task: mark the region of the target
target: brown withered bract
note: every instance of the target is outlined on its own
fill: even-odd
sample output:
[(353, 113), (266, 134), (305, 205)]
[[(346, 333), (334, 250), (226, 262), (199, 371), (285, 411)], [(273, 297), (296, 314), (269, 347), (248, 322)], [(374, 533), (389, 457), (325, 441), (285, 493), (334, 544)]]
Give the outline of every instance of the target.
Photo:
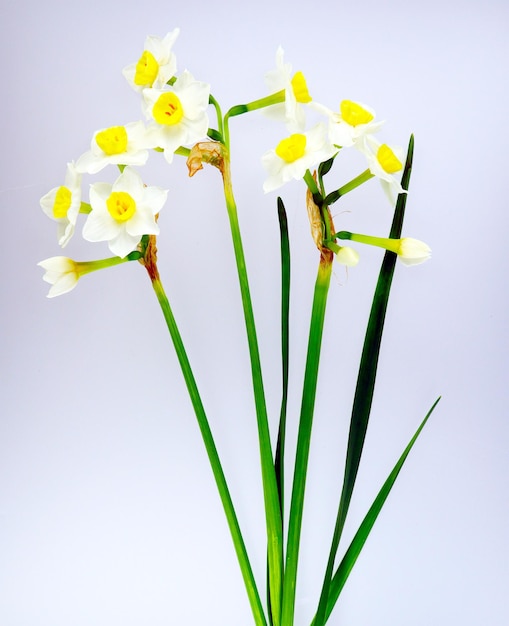
[[(306, 204), (312, 237), (314, 242), (318, 249), (323, 254), (326, 250), (328, 254), (330, 251), (323, 246), (323, 240), (325, 228), (322, 219), (320, 209), (314, 201), (313, 196), (309, 188), (308, 187), (306, 194)], [(326, 219), (328, 219), (331, 232), (335, 232), (332, 217), (329, 209), (327, 206), (327, 214)], [(313, 174), (313, 180), (317, 181), (316, 170)]]
[(204, 162), (208, 163), (217, 168), (223, 173), (224, 167), (223, 148), (220, 143), (212, 141), (200, 142), (193, 146), (187, 159), (187, 164), (189, 171), (189, 176), (192, 177), (199, 170), (203, 169), (202, 163)]

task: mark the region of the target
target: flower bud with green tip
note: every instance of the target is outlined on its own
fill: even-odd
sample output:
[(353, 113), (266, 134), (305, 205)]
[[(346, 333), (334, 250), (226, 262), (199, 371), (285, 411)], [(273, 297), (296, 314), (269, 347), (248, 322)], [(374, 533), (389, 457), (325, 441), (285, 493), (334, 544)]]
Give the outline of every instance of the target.
[(49, 298), (64, 294), (74, 289), (80, 277), (85, 274), (101, 269), (121, 264), (128, 261), (137, 260), (141, 259), (141, 252), (135, 251), (123, 258), (115, 257), (95, 261), (79, 262), (63, 256), (57, 256), (46, 259), (37, 264), (46, 271), (42, 279), (52, 285), (47, 295)]
[(427, 244), (419, 240), (412, 238), (408, 238), (395, 239), (375, 237), (353, 233), (346, 231), (341, 231), (335, 235), (338, 239), (355, 241), (359, 243), (380, 247), (396, 253), (403, 264), (408, 265), (415, 265), (424, 262), (430, 258), (431, 254), (431, 249)]

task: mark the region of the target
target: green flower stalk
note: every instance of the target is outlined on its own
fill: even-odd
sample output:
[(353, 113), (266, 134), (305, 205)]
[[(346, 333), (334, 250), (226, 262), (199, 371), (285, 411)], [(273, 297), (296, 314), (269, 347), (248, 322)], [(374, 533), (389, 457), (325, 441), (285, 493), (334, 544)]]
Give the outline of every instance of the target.
[(143, 241), (143, 257), (139, 260), (146, 268), (166, 322), (181, 368), (195, 413), (202, 437), (225, 513), (239, 563), (255, 622), (257, 626), (267, 626), (266, 620), (247, 552), (234, 507), (215, 443), (188, 357), (169, 302), (160, 279), (156, 258), (156, 244), (155, 237), (151, 236)]
[(431, 249), (427, 244), (419, 240), (412, 238), (404, 238), (398, 239), (384, 238), (352, 233), (348, 231), (340, 231), (335, 235), (338, 239), (354, 241), (360, 243), (383, 248), (389, 251), (396, 253), (403, 264), (408, 265), (414, 265), (422, 263), (428, 260), (431, 255)]

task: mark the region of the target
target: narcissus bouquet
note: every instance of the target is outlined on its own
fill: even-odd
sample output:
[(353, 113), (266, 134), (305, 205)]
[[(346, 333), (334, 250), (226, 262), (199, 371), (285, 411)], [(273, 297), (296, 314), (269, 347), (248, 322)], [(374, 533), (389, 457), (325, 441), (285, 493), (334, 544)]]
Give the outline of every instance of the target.
[[(68, 165), (63, 184), (49, 191), (41, 200), (42, 210), (57, 223), (58, 243), (65, 248), (83, 217), (82, 235), (88, 242), (107, 242), (112, 257), (81, 262), (59, 255), (40, 262), (51, 298), (71, 291), (84, 274), (130, 262), (145, 268), (162, 311), (183, 374), (233, 542), (255, 624), (259, 626), (293, 626), (296, 615), (297, 580), (306, 484), (326, 306), (334, 261), (350, 268), (358, 263), (361, 246), (377, 246), (385, 249), (368, 321), (353, 402), (341, 491), (328, 494), (338, 506), (326, 567), (313, 575), (323, 581), (311, 626), (322, 626), (328, 621), (350, 573), (410, 451), (438, 400), (434, 403), (396, 463), (348, 545), (341, 540), (357, 476), (370, 415), (383, 328), (392, 280), (398, 259), (404, 265), (418, 264), (429, 259), (430, 249), (423, 241), (401, 236), (415, 141), (410, 137), (407, 152), (377, 139), (383, 124), (368, 105), (352, 100), (336, 100), (332, 109), (314, 101), (302, 72), (293, 73), (280, 47), (276, 54), (276, 68), (266, 75), (267, 92), (252, 102), (232, 106), (225, 114), (209, 86), (186, 71), (179, 73), (173, 48), (179, 34), (177, 28), (163, 38), (149, 36), (139, 59), (122, 72), (140, 99), (145, 120), (106, 128), (94, 132), (89, 150)], [(190, 177), (206, 166), (216, 168), (223, 186), (246, 329), (246, 357), (250, 360), (260, 459), (259, 474), (262, 482), (266, 532), (267, 575), (256, 579), (197, 381), (158, 270), (156, 240), (160, 230), (158, 219), (170, 191), (150, 185), (149, 177), (139, 171), (150, 159), (164, 159), (170, 168), (175, 159), (186, 159)], [(269, 194), (289, 184), (302, 186), (302, 209), (309, 217), (312, 240), (317, 249), (317, 273), (310, 316), (309, 336), (299, 416), (288, 411), (290, 368), (290, 243), (285, 204), (281, 197), (274, 198), (274, 209), (278, 213), (281, 268), (281, 298), (274, 308), (281, 330), (281, 403), (277, 415), (268, 415), (254, 313), (231, 173), (230, 146), (230, 123), (233, 117), (243, 116), (256, 126), (261, 116), (253, 111), (262, 111), (280, 124), (281, 140), (259, 158), (267, 174), (261, 192)], [(381, 201), (394, 210), (388, 237), (335, 230), (330, 207), (375, 177), (382, 185)], [(327, 184), (327, 175), (357, 151), (365, 157), (365, 167), (357, 176), (332, 190)], [(84, 199), (82, 176), (96, 175), (108, 167), (119, 168), (115, 182), (92, 182)], [(289, 423), (298, 431), (296, 448), (287, 454), (284, 437)], [(305, 120), (311, 116), (316, 121), (308, 128)], [(355, 280), (355, 270), (350, 271), (350, 281)]]

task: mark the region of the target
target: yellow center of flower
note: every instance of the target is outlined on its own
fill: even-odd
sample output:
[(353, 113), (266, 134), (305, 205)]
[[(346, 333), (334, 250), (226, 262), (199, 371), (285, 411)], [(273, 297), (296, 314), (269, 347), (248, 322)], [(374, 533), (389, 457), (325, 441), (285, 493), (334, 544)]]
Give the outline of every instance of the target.
[(404, 167), (400, 161), (389, 146), (383, 143), (379, 148), (377, 152), (377, 159), (384, 171), (390, 174), (400, 171)]
[(145, 50), (136, 64), (134, 83), (139, 86), (152, 86), (158, 74), (159, 69), (159, 65), (152, 53), (146, 50)]
[(342, 119), (351, 126), (357, 126), (361, 124), (366, 124), (373, 120), (375, 116), (360, 105), (352, 101), (344, 100), (340, 103), (340, 111)]
[(120, 191), (118, 192), (112, 192), (106, 202), (107, 209), (111, 216), (118, 222), (125, 222), (132, 218), (132, 217), (136, 211), (136, 204), (133, 198), (126, 192)]
[(164, 125), (176, 125), (182, 120), (184, 113), (182, 105), (178, 97), (172, 92), (165, 92), (159, 97), (154, 106), (152, 111), (155, 121)]
[(114, 126), (116, 127), (111, 127), (96, 134), (95, 140), (100, 149), (108, 156), (124, 153), (127, 148), (128, 139), (125, 127), (121, 126)]
[(53, 216), (57, 219), (61, 219), (66, 217), (68, 210), (71, 206), (72, 194), (68, 188), (64, 186), (60, 186), (57, 191), (55, 197), (53, 208)]
[(275, 150), (276, 154), (287, 163), (291, 163), (304, 156), (306, 145), (306, 137), (302, 134), (292, 134), (291, 136), (279, 142), (279, 143)]
[(304, 76), (302, 72), (297, 72), (293, 77), (291, 81), (292, 88), (297, 101), (301, 103), (308, 103), (312, 101), (311, 97), (308, 90), (306, 81)]

